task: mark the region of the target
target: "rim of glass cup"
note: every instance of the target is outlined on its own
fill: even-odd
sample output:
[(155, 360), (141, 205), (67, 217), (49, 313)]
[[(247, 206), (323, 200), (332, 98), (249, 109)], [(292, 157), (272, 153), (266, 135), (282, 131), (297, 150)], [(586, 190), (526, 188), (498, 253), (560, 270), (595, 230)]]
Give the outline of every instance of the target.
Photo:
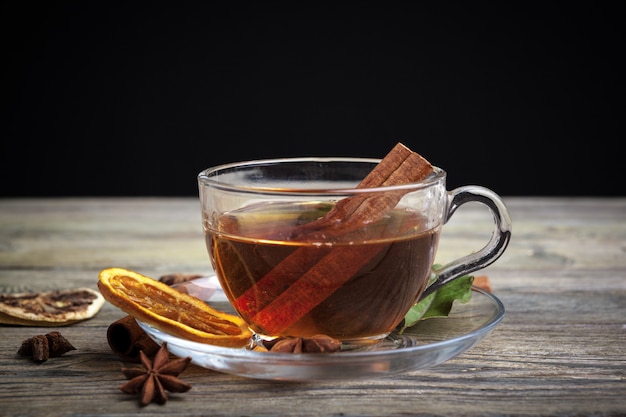
[(228, 183), (219, 179), (218, 172), (240, 168), (248, 168), (258, 166), (265, 166), (288, 162), (288, 163), (311, 162), (315, 163), (348, 162), (378, 164), (382, 159), (370, 158), (346, 157), (296, 157), (292, 158), (283, 158), (263, 159), (229, 163), (218, 165), (203, 170), (197, 175), (198, 182), (205, 186), (210, 186), (224, 191), (261, 193), (285, 195), (290, 194), (312, 194), (335, 195), (358, 194), (370, 194), (374, 192), (384, 192), (404, 190), (419, 190), (429, 187), (446, 179), (446, 171), (439, 167), (433, 165), (433, 172), (426, 178), (420, 181), (398, 185), (361, 188), (352, 187), (322, 188), (298, 188), (255, 186)]

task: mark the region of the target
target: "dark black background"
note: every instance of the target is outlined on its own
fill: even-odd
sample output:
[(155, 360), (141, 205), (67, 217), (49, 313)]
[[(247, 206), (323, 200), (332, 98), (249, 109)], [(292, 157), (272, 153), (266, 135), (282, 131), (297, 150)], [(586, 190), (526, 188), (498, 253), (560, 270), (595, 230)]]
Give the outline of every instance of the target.
[(502, 195), (625, 195), (620, 142), (624, 137), (624, 24), (626, 16), (624, 2), (418, 2), (337, 3), (301, 2), (164, 2), (54, 1), (37, 3), (27, 2), (2, 3), (4, 72), (0, 196), (197, 196), (196, 174), (214, 164), (269, 157), (322, 155), (383, 157), (399, 140), (449, 172), (448, 189), (465, 184), (482, 184)]

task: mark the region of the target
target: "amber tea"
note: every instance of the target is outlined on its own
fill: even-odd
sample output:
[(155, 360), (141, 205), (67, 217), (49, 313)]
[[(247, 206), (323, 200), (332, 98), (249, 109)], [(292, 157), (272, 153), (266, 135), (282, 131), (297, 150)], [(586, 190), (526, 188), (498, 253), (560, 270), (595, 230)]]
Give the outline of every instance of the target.
[(226, 294), (237, 311), (257, 334), (264, 336), (309, 336), (325, 334), (344, 341), (355, 339), (375, 341), (384, 337), (396, 327), (427, 284), (439, 239), (440, 227), (424, 231), (422, 216), (408, 209), (393, 209), (376, 222), (352, 230), (325, 228), (321, 230), (307, 230), (307, 225), (331, 209), (328, 204), (270, 204), (264, 203), (222, 214), (215, 228), (206, 230), (207, 245), (213, 264)]

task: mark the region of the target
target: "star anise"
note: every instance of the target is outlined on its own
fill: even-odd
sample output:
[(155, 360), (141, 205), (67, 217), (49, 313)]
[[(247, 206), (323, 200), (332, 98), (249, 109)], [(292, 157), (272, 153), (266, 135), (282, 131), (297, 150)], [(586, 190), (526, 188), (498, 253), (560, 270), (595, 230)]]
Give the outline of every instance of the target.
[(271, 352), (293, 353), (330, 353), (338, 351), (341, 349), (341, 342), (338, 340), (326, 335), (317, 335), (310, 337), (282, 337), (263, 342), (264, 346)]
[(152, 362), (143, 351), (139, 351), (141, 362), (146, 369), (136, 368), (122, 368), (123, 373), (129, 381), (120, 387), (123, 392), (131, 394), (141, 393), (141, 398), (140, 402), (141, 406), (145, 406), (151, 403), (153, 400), (160, 404), (166, 403), (167, 399), (166, 391), (181, 393), (190, 390), (192, 386), (176, 377), (187, 367), (192, 357), (180, 358), (170, 361), (168, 357), (167, 343), (164, 342), (155, 355)]

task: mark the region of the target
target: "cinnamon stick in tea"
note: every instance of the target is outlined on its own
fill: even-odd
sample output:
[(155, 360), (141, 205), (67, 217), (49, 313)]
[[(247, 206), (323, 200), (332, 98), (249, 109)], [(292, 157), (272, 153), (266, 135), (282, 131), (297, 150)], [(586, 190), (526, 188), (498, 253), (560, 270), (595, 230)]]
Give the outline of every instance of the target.
[[(314, 240), (322, 233), (326, 236), (338, 236), (381, 218), (385, 215), (387, 210), (392, 209), (401, 197), (398, 193), (387, 195), (357, 195), (342, 199), (322, 218), (305, 224), (296, 228), (291, 237), (292, 240)], [(302, 247), (289, 256), (237, 299), (238, 310), (253, 316), (281, 293), (283, 289), (292, 284), (332, 250), (332, 248)], [(399, 142), (355, 188), (370, 188), (387, 185), (397, 185), (420, 180), (429, 175), (432, 170), (430, 163)], [(386, 200), (381, 202), (381, 197)]]
[[(268, 303), (254, 315), (253, 321), (262, 325), (264, 331), (270, 334), (279, 334), (285, 330), (322, 302), (347, 282), (352, 277), (362, 269), (365, 264), (382, 251), (389, 247), (388, 243), (353, 246), (349, 245), (333, 248), (308, 270), (302, 275), (293, 280), (287, 289)], [(403, 218), (393, 228), (398, 230), (398, 233), (406, 232), (407, 228), (415, 224), (411, 222), (405, 222)], [(303, 249), (312, 250), (316, 249), (306, 247), (297, 250), (296, 253)], [(260, 281), (274, 274), (273, 270)], [(292, 258), (291, 262), (297, 261), (297, 256)], [(281, 276), (275, 276), (277, 282)], [(281, 262), (280, 267), (286, 268)], [(282, 274), (283, 278), (290, 275)], [(263, 286), (263, 290), (267, 290), (267, 287)], [(269, 300), (264, 297), (265, 301)]]
[[(357, 185), (357, 189), (396, 185), (417, 181), (429, 175), (433, 171), (430, 163), (401, 143), (397, 143), (379, 164)], [(342, 232), (357, 227), (361, 224), (370, 223), (384, 216), (385, 212), (384, 207), (391, 204), (391, 209), (398, 203), (388, 199), (387, 204), (379, 204), (381, 210), (377, 210), (375, 196), (356, 195), (338, 201), (331, 211), (322, 218), (299, 227), (291, 237), (296, 238), (324, 229), (341, 227)], [(370, 203), (364, 204), (368, 198)], [(362, 212), (357, 214), (359, 207)], [(402, 197), (398, 195), (398, 200)]]
[[(371, 244), (357, 249), (348, 245), (326, 249), (303, 247), (296, 250), (260, 280), (235, 300), (237, 310), (253, 318), (267, 333), (278, 335), (323, 301), (346, 282), (386, 245)], [(383, 217), (390, 210), (394, 208), (406, 191), (396, 191), (383, 194), (359, 195), (348, 197), (337, 202), (333, 209), (322, 218), (302, 226), (293, 234), (293, 239), (299, 240), (313, 239), (317, 233), (336, 236), (356, 230)], [(433, 170), (432, 165), (425, 159), (399, 142), (360, 183), (356, 188), (367, 188), (405, 184), (419, 181), (427, 177)], [(294, 271), (302, 272), (294, 275)]]

